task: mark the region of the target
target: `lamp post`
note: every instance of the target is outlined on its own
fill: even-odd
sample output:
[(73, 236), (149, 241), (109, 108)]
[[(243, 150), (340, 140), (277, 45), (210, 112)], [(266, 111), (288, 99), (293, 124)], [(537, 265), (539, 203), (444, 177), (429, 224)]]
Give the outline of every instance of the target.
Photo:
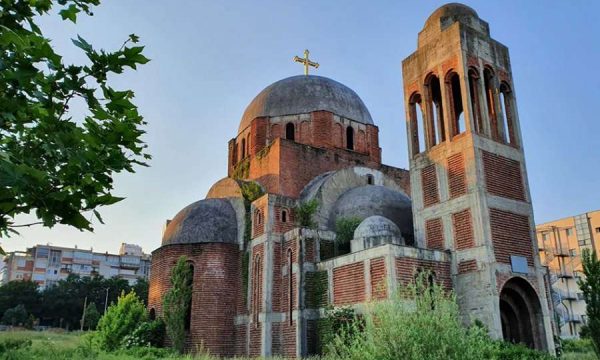
[(109, 288), (106, 288), (106, 294), (105, 301), (104, 314), (106, 314), (108, 301)]

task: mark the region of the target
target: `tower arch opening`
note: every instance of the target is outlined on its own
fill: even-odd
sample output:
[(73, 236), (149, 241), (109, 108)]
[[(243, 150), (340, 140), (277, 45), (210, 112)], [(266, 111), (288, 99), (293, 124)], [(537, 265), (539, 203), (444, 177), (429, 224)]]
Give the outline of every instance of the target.
[(430, 115), (427, 123), (427, 127), (428, 138), (432, 147), (441, 142), (445, 141), (445, 134), (444, 115), (442, 101), (441, 85), (438, 76), (430, 74), (426, 78), (425, 85), (428, 89), (427, 110)]
[(346, 148), (349, 150), (354, 150), (354, 128), (353, 130), (352, 126), (348, 126), (346, 130)]
[(514, 343), (522, 343), (531, 348), (542, 350), (546, 349), (542, 312), (539, 297), (534, 289), (527, 280), (519, 277), (513, 277), (505, 283), (500, 293), (499, 301), (502, 332), (504, 340)]
[(484, 133), (484, 129), (481, 111), (480, 98), (480, 87), (479, 83), (480, 79), (478, 70), (475, 68), (470, 68), (468, 72), (469, 92), (470, 97), (471, 101), (471, 116), (475, 128), (474, 131), (478, 133)]
[(420, 94), (414, 93), (411, 97), (409, 101), (409, 107), (410, 125), (412, 137), (412, 147), (413, 155), (420, 153), (425, 150), (426, 146), (425, 140), (424, 121), (422, 105), (422, 98)]
[(453, 137), (466, 131), (466, 125), (464, 116), (460, 78), (460, 77), (456, 71), (450, 71), (446, 77), (446, 84), (450, 101), (451, 127), (450, 131)]
[(290, 122), (291, 123), (287, 123), (285, 127), (285, 133), (286, 139), (294, 141), (295, 139), (295, 128), (294, 124)]
[(489, 117), (489, 126), (491, 130), (491, 134), (490, 134), (493, 139), (498, 140), (499, 138), (498, 124), (497, 121), (495, 104), (496, 104), (495, 94), (494, 73), (492, 69), (488, 67), (484, 67), (484, 84), (486, 100), (488, 119)]
[(502, 82), (499, 89), (499, 93), (501, 98), (500, 103), (502, 107), (502, 127), (504, 131), (504, 137), (507, 143), (511, 145), (517, 145), (515, 129), (514, 124), (514, 118), (512, 102), (512, 92), (510, 86), (506, 82)]

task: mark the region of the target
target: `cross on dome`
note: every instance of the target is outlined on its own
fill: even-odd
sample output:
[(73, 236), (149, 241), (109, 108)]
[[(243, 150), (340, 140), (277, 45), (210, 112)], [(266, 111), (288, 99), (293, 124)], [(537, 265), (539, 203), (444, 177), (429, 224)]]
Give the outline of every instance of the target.
[(317, 68), (319, 67), (319, 64), (315, 62), (310, 61), (309, 58), (309, 51), (307, 48), (304, 52), (304, 58), (301, 58), (297, 56), (293, 57), (293, 61), (301, 63), (304, 65), (304, 74), (308, 76), (309, 66), (311, 66)]

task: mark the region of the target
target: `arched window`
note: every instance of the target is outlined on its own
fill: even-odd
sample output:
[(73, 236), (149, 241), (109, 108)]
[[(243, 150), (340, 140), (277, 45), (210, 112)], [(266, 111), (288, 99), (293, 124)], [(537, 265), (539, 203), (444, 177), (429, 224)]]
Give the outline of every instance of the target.
[(484, 130), (480, 104), (479, 77), (478, 71), (474, 68), (470, 68), (468, 73), (469, 85), (469, 90), (471, 101), (471, 112), (475, 128), (475, 132), (480, 133), (484, 133)]
[(451, 131), (453, 136), (463, 133), (466, 129), (463, 107), (461, 90), (460, 77), (456, 72), (450, 72), (447, 77), (446, 83), (448, 91), (451, 107), (450, 111), (452, 123)]
[(287, 256), (288, 278), (288, 311), (289, 325), (293, 325), (293, 317), (292, 319), (293, 313), (294, 300), (293, 281), (292, 271), (293, 269), (293, 253), (291, 247), (287, 251)]
[(434, 75), (430, 75), (425, 82), (428, 89), (428, 100), (427, 104), (429, 113), (431, 116), (427, 123), (427, 127), (428, 137), (431, 145), (431, 147), (446, 140), (445, 138), (444, 115), (443, 110), (441, 88), (440, 81), (438, 77)]
[(372, 174), (367, 174), (367, 184), (369, 185), (373, 185), (374, 183), (374, 178)]
[(288, 220), (288, 215), (287, 210), (283, 209), (281, 212), (281, 219), (282, 223), (286, 223)]
[(499, 138), (499, 133), (496, 112), (495, 103), (496, 105), (495, 97), (495, 93), (494, 74), (491, 69), (486, 67), (484, 70), (484, 81), (486, 100), (487, 109), (489, 120), (489, 126), (491, 130), (491, 137), (496, 140), (500, 139)]
[(246, 155), (246, 141), (244, 137), (241, 141), (241, 159), (244, 159)]
[(260, 291), (262, 283), (261, 259), (259, 255), (256, 255), (254, 262), (253, 271), (253, 275), (252, 282), (253, 280), (252, 303), (252, 309), (253, 321), (255, 322), (255, 326), (258, 327), (258, 321), (260, 309), (260, 302), (261, 300)]
[(346, 148), (350, 150), (354, 150), (354, 129), (350, 126), (348, 126), (346, 130)]
[(423, 126), (424, 122), (422, 110), (422, 103), (421, 94), (416, 93), (411, 96), (409, 102), (410, 130), (412, 135), (412, 139), (413, 155), (420, 153), (424, 150), (426, 146), (425, 139), (425, 134)]
[(187, 305), (187, 311), (185, 319), (185, 330), (189, 331), (191, 327), (192, 307), (193, 292), (194, 282), (194, 267), (192, 263), (188, 263), (188, 264), (190, 271), (190, 277), (188, 280), (188, 284), (187, 284), (192, 290), (192, 296), (191, 296)]
[(260, 209), (257, 209), (255, 213), (255, 222), (257, 225), (261, 225), (262, 223), (262, 213)]
[(501, 99), (500, 103), (502, 106), (502, 123), (504, 131), (504, 136), (508, 143), (512, 145), (517, 145), (516, 135), (515, 130), (514, 121), (514, 117), (512, 103), (512, 93), (510, 87), (507, 83), (503, 82), (500, 86), (500, 95)]
[(156, 315), (155, 310), (154, 308), (151, 308), (149, 312), (149, 319), (152, 321), (156, 319)]
[(285, 129), (286, 135), (286, 139), (291, 140), (295, 140), (295, 127), (293, 123), (287, 123)]

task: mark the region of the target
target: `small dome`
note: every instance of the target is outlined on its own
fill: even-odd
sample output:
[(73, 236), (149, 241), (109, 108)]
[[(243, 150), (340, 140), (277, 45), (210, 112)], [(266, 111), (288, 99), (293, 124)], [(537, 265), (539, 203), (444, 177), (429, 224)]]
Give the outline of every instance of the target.
[(163, 235), (162, 245), (190, 243), (237, 243), (237, 226), (236, 213), (230, 202), (224, 199), (207, 199), (195, 202), (182, 209), (169, 223)]
[(425, 23), (424, 28), (427, 28), (433, 25), (438, 26), (443, 22), (446, 22), (446, 20), (450, 19), (454, 22), (463, 19), (478, 19), (479, 17), (476, 11), (470, 7), (459, 3), (450, 3), (440, 7), (431, 14)]
[(243, 114), (239, 129), (240, 132), (250, 125), (254, 118), (267, 116), (267, 117), (302, 114), (320, 110), (329, 111), (339, 116), (366, 124), (373, 124), (371, 116), (364, 103), (356, 93), (345, 85), (325, 77), (310, 75), (299, 75), (280, 80), (270, 85), (259, 93), (248, 106)]
[(385, 236), (395, 237), (400, 238), (402, 237), (401, 231), (396, 224), (390, 220), (382, 216), (375, 215), (369, 217), (362, 221), (356, 229), (354, 233), (354, 239), (363, 238)]
[(400, 192), (383, 186), (373, 185), (366, 185), (349, 190), (342, 194), (336, 202), (333, 208), (330, 217), (332, 228), (335, 223), (336, 219), (343, 217), (350, 218), (355, 217), (363, 220), (374, 215), (379, 215), (392, 221), (400, 230), (407, 243), (411, 244), (414, 236), (413, 232), (412, 213), (411, 201), (406, 195)]

